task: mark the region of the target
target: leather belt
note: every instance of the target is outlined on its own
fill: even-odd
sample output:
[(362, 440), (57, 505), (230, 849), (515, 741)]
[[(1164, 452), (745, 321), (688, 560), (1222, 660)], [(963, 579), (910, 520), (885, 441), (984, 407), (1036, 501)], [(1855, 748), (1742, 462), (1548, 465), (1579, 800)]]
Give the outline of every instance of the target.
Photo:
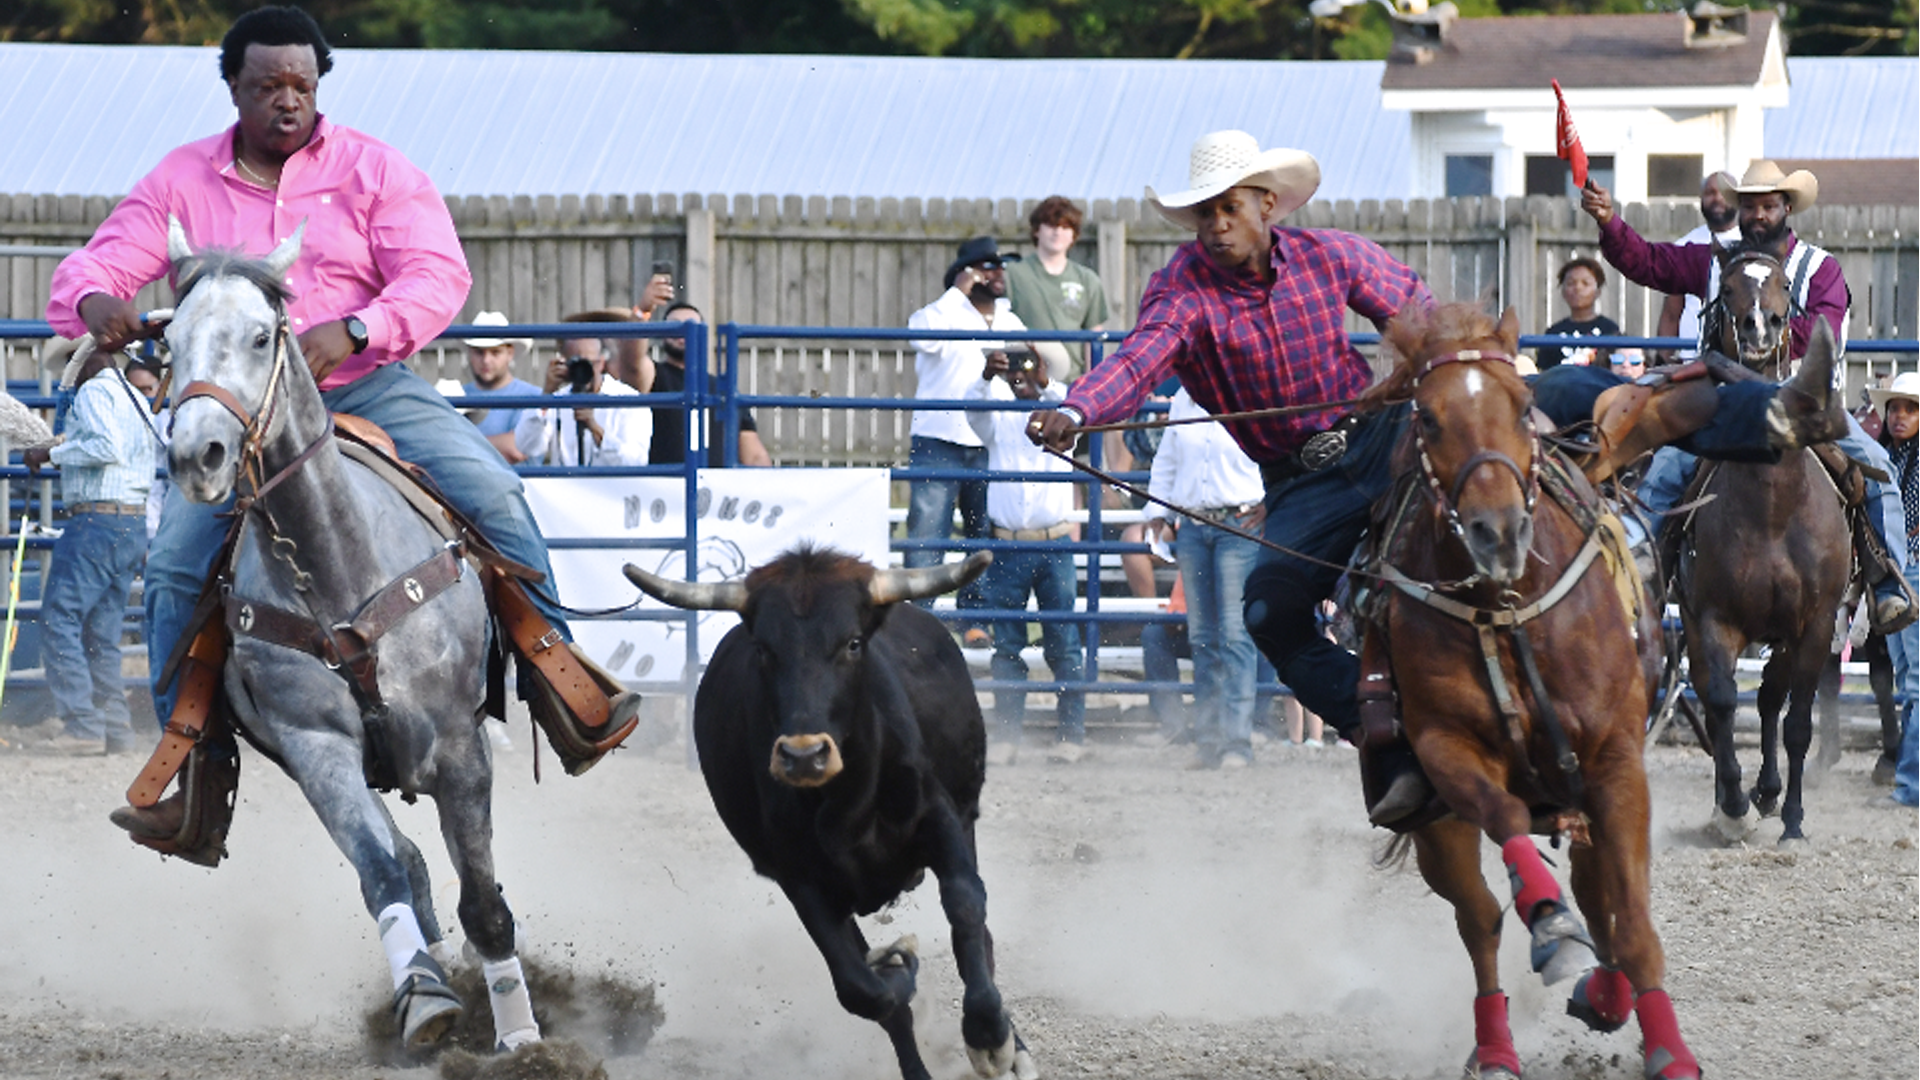
[(1024, 541), (1037, 541), (1058, 539), (1070, 535), (1074, 527), (1072, 522), (1061, 522), (1049, 527), (1028, 529), (1010, 529), (994, 526), (993, 533), (996, 539)]
[(1328, 428), (1309, 437), (1298, 451), (1276, 461), (1261, 463), (1260, 468), (1263, 482), (1269, 490), (1279, 485), (1310, 473), (1318, 472), (1337, 464), (1345, 455), (1349, 440), (1349, 434), (1359, 423), (1361, 414), (1350, 413)]
[(110, 501), (97, 501), (66, 504), (69, 515), (88, 513), (112, 515), (137, 515), (144, 516), (146, 512), (145, 504), (126, 504)]
[(1197, 508), (1189, 512), (1195, 516), (1220, 521), (1241, 517), (1250, 513), (1262, 504), (1257, 500), (1239, 504)]

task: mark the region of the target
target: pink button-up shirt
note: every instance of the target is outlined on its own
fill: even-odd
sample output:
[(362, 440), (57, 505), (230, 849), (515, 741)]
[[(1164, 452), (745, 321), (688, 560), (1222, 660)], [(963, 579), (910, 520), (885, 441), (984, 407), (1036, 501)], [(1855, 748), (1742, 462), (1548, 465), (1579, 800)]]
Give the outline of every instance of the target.
[(308, 144), (286, 160), (277, 191), (244, 181), (233, 163), (234, 128), (173, 150), (112, 211), (85, 247), (64, 259), (53, 275), (47, 318), (57, 332), (73, 338), (87, 331), (77, 309), (82, 298), (98, 292), (130, 300), (142, 287), (168, 274), (167, 217), (178, 216), (194, 249), (221, 247), (263, 257), (307, 220), (300, 256), (287, 274), (294, 298), (288, 308), (294, 334), (355, 314), (366, 324), (370, 347), (344, 360), (322, 383), (323, 390), (345, 385), (384, 364), (406, 359), (445, 331), (466, 301), (472, 278), (445, 204), (426, 175), (394, 149), (357, 131), (331, 124), (322, 115)]

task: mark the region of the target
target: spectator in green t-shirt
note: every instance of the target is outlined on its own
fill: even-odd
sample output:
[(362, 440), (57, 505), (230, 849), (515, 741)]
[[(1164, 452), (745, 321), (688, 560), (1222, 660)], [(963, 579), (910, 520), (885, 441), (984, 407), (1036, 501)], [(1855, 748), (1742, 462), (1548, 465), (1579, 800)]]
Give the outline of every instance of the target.
[[(1008, 296), (1014, 312), (1032, 330), (1101, 330), (1109, 317), (1105, 291), (1097, 272), (1068, 258), (1068, 253), (1080, 235), (1083, 213), (1067, 198), (1055, 195), (1039, 202), (1028, 218), (1037, 253), (1033, 259), (1007, 265), (1006, 273)], [(1085, 348), (1071, 348), (1072, 371), (1049, 371), (1050, 379), (1064, 384), (1085, 371)]]

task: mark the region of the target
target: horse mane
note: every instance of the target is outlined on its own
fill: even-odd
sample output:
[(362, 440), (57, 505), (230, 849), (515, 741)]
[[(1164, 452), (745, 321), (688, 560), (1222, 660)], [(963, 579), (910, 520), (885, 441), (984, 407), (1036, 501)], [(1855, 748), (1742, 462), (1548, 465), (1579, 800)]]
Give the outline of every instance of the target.
[(777, 587), (787, 591), (795, 613), (804, 615), (809, 611), (816, 595), (838, 586), (852, 585), (865, 594), (876, 572), (873, 566), (853, 556), (834, 549), (803, 542), (771, 562), (751, 571), (744, 580), (749, 596), (756, 596), (764, 589)]
[(1504, 351), (1499, 318), (1477, 302), (1458, 302), (1426, 307), (1414, 307), (1398, 313), (1382, 330), (1382, 342), (1395, 358), (1394, 366), (1387, 376), (1360, 396), (1363, 411), (1411, 399), (1415, 382), (1430, 370), (1432, 358), (1453, 350), (1441, 346), (1497, 345)]
[(263, 261), (232, 250), (214, 248), (195, 253), (174, 263), (173, 272), (177, 302), (184, 299), (201, 281), (216, 277), (231, 276), (242, 278), (260, 289), (275, 307), (284, 306), (295, 296), (283, 279), (268, 268)]

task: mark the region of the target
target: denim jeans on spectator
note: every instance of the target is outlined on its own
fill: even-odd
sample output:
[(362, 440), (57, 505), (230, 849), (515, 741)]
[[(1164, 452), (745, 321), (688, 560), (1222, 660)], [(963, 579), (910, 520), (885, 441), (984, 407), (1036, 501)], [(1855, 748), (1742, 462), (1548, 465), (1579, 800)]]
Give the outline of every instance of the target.
[[(1910, 626), (1887, 638), (1895, 669), (1895, 689), (1902, 701), (1900, 706), (1902, 719), (1901, 746), (1896, 768), (1894, 799), (1911, 806), (1920, 804), (1920, 719), (1916, 712), (1916, 701), (1920, 694), (1920, 657), (1915, 654), (1920, 645), (1920, 627)], [(1920, 596), (1920, 566), (1909, 560), (1904, 571), (1907, 584)]]
[(54, 547), (41, 605), (44, 665), (49, 689), (67, 734), (123, 749), (133, 742), (122, 674), (121, 639), (131, 586), (146, 552), (145, 513), (119, 514), (80, 513), (70, 517)]
[[(906, 528), (909, 540), (951, 539), (953, 516), (957, 506), (962, 516), (964, 538), (985, 539), (992, 535), (986, 507), (986, 480), (927, 480), (912, 480)], [(916, 436), (911, 438), (909, 467), (917, 469), (974, 469), (984, 472), (989, 464), (985, 447), (969, 447), (938, 439)], [(903, 563), (908, 569), (936, 565), (945, 560), (945, 553), (938, 550), (908, 550), (904, 555)], [(981, 600), (982, 586), (978, 580), (958, 591), (955, 606), (966, 609), (988, 606)], [(924, 608), (932, 607), (932, 598), (913, 601)]]
[[(995, 552), (995, 560), (980, 580), (985, 606), (997, 609), (1024, 609), (1031, 593), (1042, 611), (1073, 611), (1077, 588), (1072, 553), (1066, 550), (1012, 550)], [(1084, 658), (1080, 628), (1075, 622), (1042, 622), (1043, 654), (1056, 682), (1081, 682), (1084, 677)], [(992, 623), (994, 650), (991, 662), (992, 678), (1002, 681), (1025, 681), (1030, 670), (1020, 655), (1027, 643), (1027, 621), (1003, 620)], [(1027, 690), (999, 690), (995, 692), (995, 738), (1019, 739), (1023, 725)], [(1085, 691), (1059, 691), (1057, 740), (1078, 743), (1084, 740)]]
[[(551, 598), (556, 595), (545, 543), (524, 496), (522, 482), (466, 417), (451, 407), (433, 387), (400, 363), (388, 364), (351, 383), (321, 394), (327, 409), (367, 419), (381, 426), (392, 438), (400, 457), (424, 469), (455, 508), (477, 524), (484, 535), (508, 558), (546, 574), (545, 582), (527, 588), (534, 604), (565, 637), (571, 638), (563, 615)], [(163, 689), (158, 684), (164, 663), (190, 617), (229, 521), (216, 515), (232, 506), (231, 498), (219, 506), (192, 503), (175, 486), (169, 490), (147, 565), (145, 588), (149, 656), (157, 715), (162, 726), (169, 720), (177, 682)]]
[[(1179, 683), (1178, 659), (1183, 656), (1192, 657), (1186, 622), (1149, 622), (1142, 625), (1141, 638), (1143, 675), (1148, 682)], [(1159, 733), (1168, 740), (1177, 740), (1189, 733), (1193, 722), (1185, 705), (1183, 692), (1178, 690), (1149, 690), (1149, 703), (1159, 725)]]
[[(1195, 690), (1194, 738), (1203, 756), (1215, 760), (1230, 752), (1252, 757), (1251, 735), (1259, 654), (1244, 622), (1243, 597), (1246, 581), (1263, 548), (1254, 542), (1196, 520), (1184, 520), (1175, 539), (1175, 554), (1182, 576), (1188, 611), (1188, 630), (1193, 655)], [(1249, 515), (1227, 519), (1237, 527), (1248, 528)]]

